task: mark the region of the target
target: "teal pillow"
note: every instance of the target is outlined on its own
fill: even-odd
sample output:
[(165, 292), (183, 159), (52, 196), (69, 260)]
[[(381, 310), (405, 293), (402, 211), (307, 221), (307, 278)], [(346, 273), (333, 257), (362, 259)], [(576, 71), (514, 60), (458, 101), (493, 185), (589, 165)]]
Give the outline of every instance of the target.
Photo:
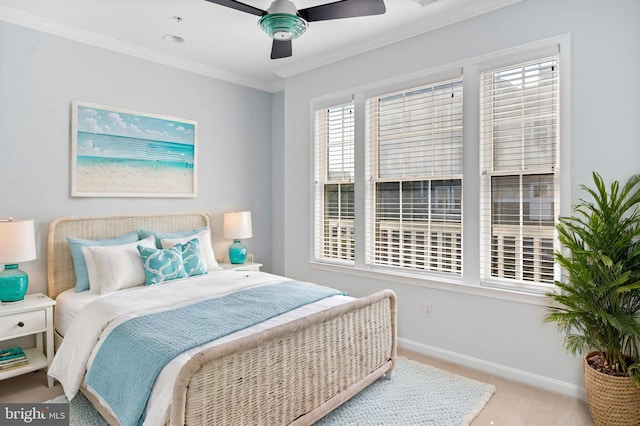
[(151, 285), (165, 281), (188, 277), (184, 268), (181, 247), (176, 246), (168, 249), (155, 249), (138, 245), (137, 248), (142, 258), (145, 275), (145, 285)]
[(200, 242), (198, 238), (195, 238), (183, 244), (176, 244), (176, 247), (181, 247), (184, 268), (188, 276), (192, 276), (206, 274), (207, 272), (200, 250)]
[(138, 233), (133, 231), (118, 237), (109, 239), (97, 240), (91, 240), (79, 239), (68, 237), (66, 238), (69, 245), (72, 257), (76, 279), (75, 292), (85, 291), (90, 289), (87, 266), (82, 249), (83, 247), (106, 246), (113, 246), (131, 243), (138, 241)]
[(156, 240), (156, 246), (158, 249), (162, 249), (161, 240), (164, 239), (171, 239), (187, 237), (208, 229), (207, 227), (201, 227), (190, 230), (174, 232), (159, 232), (145, 229), (141, 228), (137, 231), (138, 235), (138, 239), (141, 240), (150, 236), (154, 236)]

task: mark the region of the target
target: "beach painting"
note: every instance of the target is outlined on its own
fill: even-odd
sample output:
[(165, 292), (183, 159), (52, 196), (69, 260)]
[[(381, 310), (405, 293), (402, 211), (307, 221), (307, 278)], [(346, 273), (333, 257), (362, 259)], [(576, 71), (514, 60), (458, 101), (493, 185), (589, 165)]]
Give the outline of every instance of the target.
[(71, 195), (79, 197), (193, 197), (197, 195), (196, 154), (197, 122), (178, 118), (138, 112), (80, 101), (72, 101), (72, 146)]

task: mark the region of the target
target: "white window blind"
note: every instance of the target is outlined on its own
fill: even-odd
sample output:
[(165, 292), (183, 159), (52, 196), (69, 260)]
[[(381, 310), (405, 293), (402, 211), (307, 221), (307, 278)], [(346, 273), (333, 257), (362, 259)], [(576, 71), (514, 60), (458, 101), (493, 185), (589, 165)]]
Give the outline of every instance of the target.
[(366, 99), (366, 170), (368, 178), (366, 196), (367, 215), (366, 232), (367, 264), (433, 271), (460, 275), (462, 267), (462, 218), (461, 213), (463, 154), (463, 101), (462, 78), (437, 83), (386, 94)]
[(353, 264), (354, 260), (354, 103), (340, 105), (319, 109), (315, 113), (315, 206), (314, 210), (315, 222), (314, 251), (316, 260), (331, 260)]
[(544, 287), (553, 284), (555, 276), (553, 251), (556, 246), (555, 229), (559, 203), (558, 172), (559, 108), (559, 85), (558, 58), (556, 56), (482, 72), (481, 115), (482, 126), (481, 147), (482, 185), (481, 206), (481, 274), (484, 282), (511, 285)]

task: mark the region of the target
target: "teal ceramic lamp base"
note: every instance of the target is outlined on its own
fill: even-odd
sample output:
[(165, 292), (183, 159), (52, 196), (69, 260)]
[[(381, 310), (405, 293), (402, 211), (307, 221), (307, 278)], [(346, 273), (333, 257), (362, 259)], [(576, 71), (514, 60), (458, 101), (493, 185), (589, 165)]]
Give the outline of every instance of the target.
[(2, 272), (0, 272), (0, 301), (3, 303), (9, 303), (22, 301), (27, 291), (28, 285), (28, 275), (19, 269), (17, 264), (8, 264)]
[(242, 264), (245, 262), (247, 250), (245, 246), (238, 240), (234, 240), (233, 244), (230, 245), (229, 250), (229, 258), (231, 264)]

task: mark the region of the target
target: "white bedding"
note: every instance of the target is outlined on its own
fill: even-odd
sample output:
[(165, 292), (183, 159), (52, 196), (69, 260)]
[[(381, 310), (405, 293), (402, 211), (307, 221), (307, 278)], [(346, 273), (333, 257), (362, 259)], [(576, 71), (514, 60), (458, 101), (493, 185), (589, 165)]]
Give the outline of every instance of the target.
[[(67, 324), (60, 323), (65, 337), (47, 373), (62, 383), (66, 395), (70, 400), (75, 396), (84, 380), (84, 374), (90, 366), (96, 351), (108, 333), (119, 324), (142, 314), (151, 313), (213, 297), (219, 297), (237, 290), (287, 280), (286, 278), (260, 272), (215, 271), (208, 274), (149, 286), (139, 286), (100, 296), (96, 294), (94, 299), (71, 296), (65, 299), (73, 301), (62, 309), (70, 314), (76, 309), (75, 319)], [(159, 375), (148, 402), (144, 424), (149, 425), (163, 424), (171, 401), (173, 384), (181, 368), (189, 358), (203, 348), (212, 346), (243, 337), (349, 301), (354, 299), (346, 296), (334, 296), (302, 307), (185, 352), (166, 365)], [(88, 302), (82, 307), (84, 301)]]
[(94, 294), (89, 291), (75, 292), (75, 288), (72, 287), (59, 294), (56, 299), (54, 322), (54, 326), (59, 335), (64, 337), (71, 323), (79, 311), (87, 305), (97, 299), (105, 296), (102, 295)]

